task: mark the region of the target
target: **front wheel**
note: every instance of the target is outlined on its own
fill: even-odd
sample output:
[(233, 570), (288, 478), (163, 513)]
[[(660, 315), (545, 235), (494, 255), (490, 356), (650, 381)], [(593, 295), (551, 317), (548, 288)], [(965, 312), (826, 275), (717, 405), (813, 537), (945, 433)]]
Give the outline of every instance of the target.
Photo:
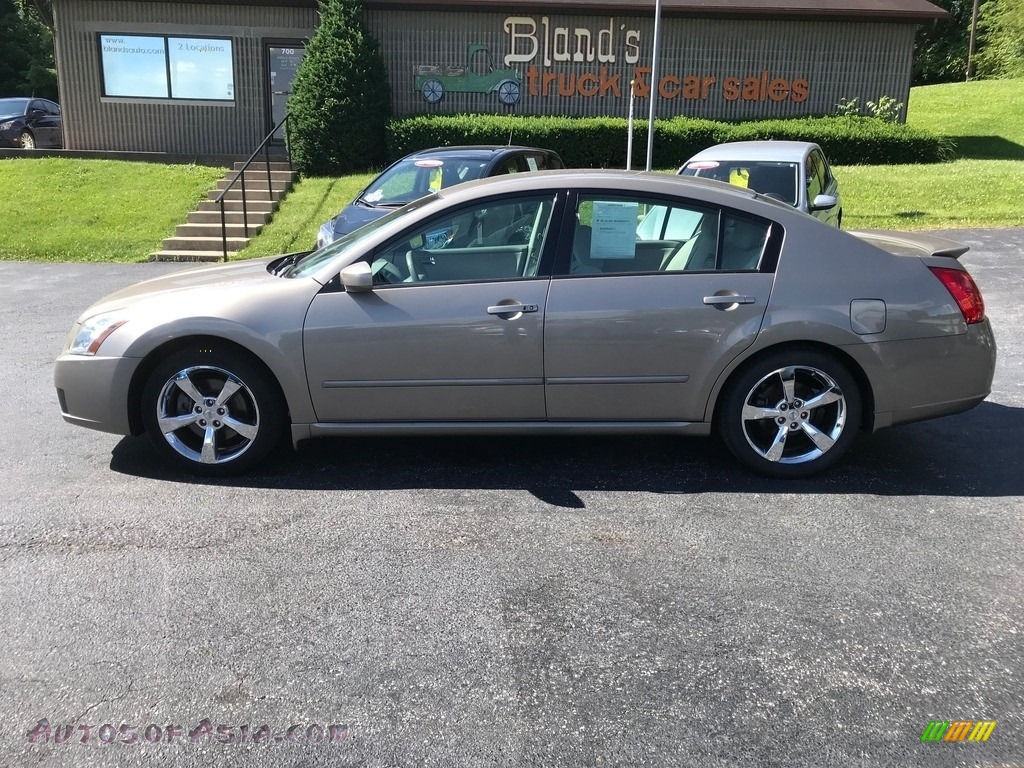
[(22, 148), (25, 149), (35, 149), (36, 145), (34, 137), (30, 132), (26, 130), (21, 135), (20, 139)]
[(426, 81), (421, 88), (422, 97), (429, 103), (433, 104), (438, 102), (443, 98), (444, 92), (444, 86), (440, 81), (432, 79)]
[(726, 445), (739, 461), (762, 475), (783, 478), (805, 477), (821, 471), (837, 462), (851, 447), (861, 420), (862, 399), (857, 383), (846, 367), (835, 358), (815, 350), (787, 350), (771, 354), (741, 369), (726, 385), (717, 416), (717, 426)]
[(519, 101), (521, 93), (520, 83), (510, 80), (502, 82), (498, 87), (497, 92), (499, 101), (503, 104), (511, 106), (515, 104)]
[(159, 452), (180, 469), (203, 475), (225, 475), (247, 470), (264, 458), (281, 439), (284, 419), (280, 392), (266, 373), (248, 357), (231, 349), (220, 349), (214, 341), (176, 352), (157, 365), (143, 389), (142, 416), (147, 434)]

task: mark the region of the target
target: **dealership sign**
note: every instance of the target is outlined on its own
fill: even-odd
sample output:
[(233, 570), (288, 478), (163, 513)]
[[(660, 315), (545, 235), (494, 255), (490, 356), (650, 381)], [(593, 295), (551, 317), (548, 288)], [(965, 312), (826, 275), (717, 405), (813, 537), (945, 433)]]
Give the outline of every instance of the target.
[[(548, 17), (508, 16), (503, 21), (507, 52), (502, 59), (506, 67), (526, 65), (523, 88), (530, 96), (544, 98), (557, 96), (591, 98), (597, 96), (620, 97), (632, 81), (635, 95), (640, 98), (651, 97), (651, 66), (640, 66), (642, 45), (641, 31), (610, 17), (606, 26), (554, 26)], [(703, 72), (668, 72), (658, 77), (657, 93), (664, 100), (706, 101), (710, 98), (720, 98), (727, 101), (803, 103), (809, 97), (809, 80), (804, 77), (789, 78), (777, 76), (762, 68), (755, 72), (737, 72), (720, 75)], [(591, 65), (584, 71), (579, 71), (580, 65)]]

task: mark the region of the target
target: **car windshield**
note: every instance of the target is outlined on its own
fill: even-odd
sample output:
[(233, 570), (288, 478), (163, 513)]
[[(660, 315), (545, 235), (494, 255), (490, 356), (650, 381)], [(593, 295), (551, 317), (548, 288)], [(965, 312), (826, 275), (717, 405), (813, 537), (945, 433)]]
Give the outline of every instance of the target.
[(690, 161), (681, 171), (682, 175), (714, 179), (751, 189), (766, 196), (794, 206), (798, 204), (797, 185), (799, 164), (789, 162), (719, 160), (715, 161)]
[(359, 246), (363, 240), (382, 228), (416, 210), (423, 205), (431, 203), (437, 198), (426, 196), (370, 222), (357, 229), (338, 238), (331, 243), (300, 258), (284, 276), (289, 277), (305, 277), (316, 271), (326, 263)]
[(29, 99), (10, 98), (0, 99), (0, 115), (4, 115), (25, 114)]
[(421, 158), (400, 161), (380, 175), (360, 196), (357, 202), (371, 206), (400, 206), (431, 193), (463, 182), (481, 178), (488, 160), (456, 158)]

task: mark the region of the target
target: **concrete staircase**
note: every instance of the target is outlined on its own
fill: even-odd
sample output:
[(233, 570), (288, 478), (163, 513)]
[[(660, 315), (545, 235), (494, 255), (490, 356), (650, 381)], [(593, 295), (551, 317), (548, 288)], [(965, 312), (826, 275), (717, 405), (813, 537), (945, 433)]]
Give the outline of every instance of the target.
[[(245, 172), (245, 191), (247, 216), (243, 220), (241, 178), (231, 187), (224, 199), (228, 258), (238, 253), (262, 228), (271, 218), (298, 176), (286, 162), (270, 162), (270, 186), (265, 162), (255, 161)], [(224, 257), (220, 209), (215, 200), (237, 175), (243, 164), (237, 163), (187, 218), (186, 223), (178, 226), (173, 236), (164, 240), (160, 251), (150, 254), (150, 261), (222, 261)], [(248, 224), (248, 236), (245, 231), (244, 222)]]

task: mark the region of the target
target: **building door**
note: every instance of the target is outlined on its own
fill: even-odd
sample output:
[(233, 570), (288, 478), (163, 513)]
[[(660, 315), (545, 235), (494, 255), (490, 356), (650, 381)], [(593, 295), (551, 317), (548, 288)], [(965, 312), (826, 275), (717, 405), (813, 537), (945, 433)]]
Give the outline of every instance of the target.
[[(287, 112), (287, 102), (290, 95), (292, 82), (305, 50), (304, 41), (266, 41), (265, 46), (268, 74), (267, 81), (268, 85), (269, 103), (267, 132), (271, 130), (283, 120)], [(274, 138), (276, 142), (284, 142), (284, 130), (276, 132)]]

